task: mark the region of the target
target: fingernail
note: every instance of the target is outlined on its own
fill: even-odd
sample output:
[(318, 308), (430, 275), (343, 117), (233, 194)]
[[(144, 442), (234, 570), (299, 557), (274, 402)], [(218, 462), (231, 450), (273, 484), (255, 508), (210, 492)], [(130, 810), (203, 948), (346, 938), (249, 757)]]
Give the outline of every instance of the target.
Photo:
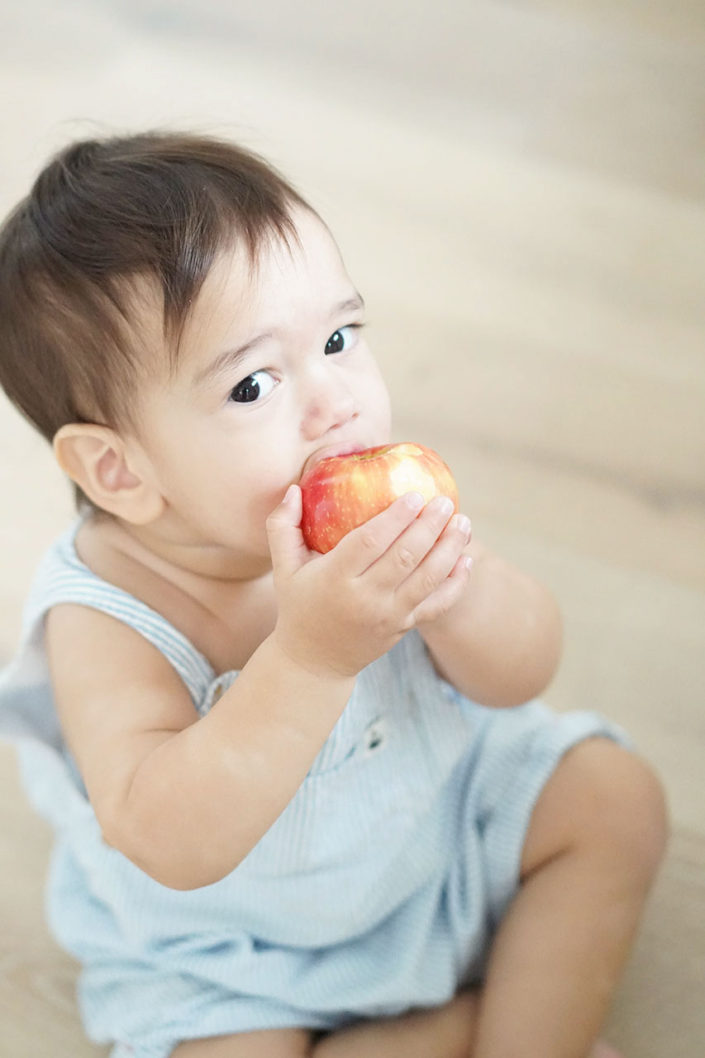
[(469, 572), (472, 568), (473, 564), (473, 559), (469, 556), (465, 556), (463, 560), (463, 564), (465, 569)]
[(290, 485), (285, 494), (283, 499), (283, 503), (290, 503), (295, 495), (296, 484)]
[(458, 531), (467, 537), (470, 537), (471, 527), (470, 521), (466, 515), (457, 515), (456, 524)]
[(453, 501), (447, 497), (439, 497), (434, 501), (437, 510), (440, 515), (446, 518), (450, 516), (454, 509)]
[(421, 510), (425, 503), (423, 496), (417, 492), (411, 492), (404, 497), (407, 505), (411, 510), (417, 512)]

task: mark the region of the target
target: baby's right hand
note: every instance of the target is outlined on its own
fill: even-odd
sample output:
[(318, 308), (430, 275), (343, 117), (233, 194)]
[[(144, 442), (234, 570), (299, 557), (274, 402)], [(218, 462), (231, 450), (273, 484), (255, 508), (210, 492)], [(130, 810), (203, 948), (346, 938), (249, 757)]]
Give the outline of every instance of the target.
[(301, 491), (293, 485), (280, 505), (269, 516), (267, 527), (279, 613), (274, 635), (286, 654), (307, 670), (325, 676), (351, 677), (390, 648), (420, 620), (430, 621), (452, 608), (466, 584), (468, 569), (462, 554), (470, 535), (453, 515), (453, 503), (439, 496), (424, 508), (421, 496), (411, 493), (398, 499), (390, 507), (344, 537), (335, 548), (323, 556), (307, 550), (301, 531)]

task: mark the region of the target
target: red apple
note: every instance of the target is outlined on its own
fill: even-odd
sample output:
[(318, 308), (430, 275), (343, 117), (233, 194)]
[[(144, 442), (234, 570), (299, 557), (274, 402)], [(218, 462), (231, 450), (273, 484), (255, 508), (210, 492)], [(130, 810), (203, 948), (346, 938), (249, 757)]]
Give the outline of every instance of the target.
[(419, 492), (427, 502), (437, 495), (449, 495), (458, 511), (457, 489), (449, 468), (435, 452), (421, 445), (412, 443), (400, 443), (379, 446), (348, 454), (325, 458), (316, 463), (305, 473), (300, 482), (303, 501), (302, 530), (305, 542), (310, 549), (325, 553), (332, 549), (344, 535), (384, 510), (397, 498), (411, 491)]

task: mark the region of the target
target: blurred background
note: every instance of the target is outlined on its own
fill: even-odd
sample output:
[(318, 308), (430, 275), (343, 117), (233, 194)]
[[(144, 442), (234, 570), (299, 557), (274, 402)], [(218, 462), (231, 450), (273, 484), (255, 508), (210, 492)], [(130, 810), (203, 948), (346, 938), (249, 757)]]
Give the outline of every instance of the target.
[[(437, 447), (455, 472), (476, 536), (551, 584), (567, 621), (564, 662), (547, 698), (558, 708), (599, 708), (628, 729), (665, 778), (675, 828), (669, 855), (610, 1021), (609, 1034), (630, 1058), (698, 1058), (705, 1050), (705, 288), (705, 8), (700, 0), (363, 0), (344, 4), (331, 0), (182, 0), (0, 0), (0, 212), (4, 215), (24, 193), (46, 157), (73, 138), (172, 126), (238, 139), (278, 165), (328, 220), (369, 308), (370, 336), (392, 389), (396, 437)], [(41, 893), (50, 837), (23, 802), (11, 751), (0, 748), (0, 1058), (89, 1058), (105, 1053), (84, 1041), (75, 1009), (75, 965), (54, 946), (43, 923)], [(41, 551), (72, 516), (71, 493), (54, 466), (48, 448), (0, 396), (0, 665), (17, 645), (23, 597)]]

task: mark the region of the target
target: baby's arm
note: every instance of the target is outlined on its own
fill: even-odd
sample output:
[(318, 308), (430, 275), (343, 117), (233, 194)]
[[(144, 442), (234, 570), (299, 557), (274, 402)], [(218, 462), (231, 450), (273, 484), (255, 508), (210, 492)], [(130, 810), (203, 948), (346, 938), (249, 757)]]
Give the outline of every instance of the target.
[[(310, 556), (300, 535), (300, 492), (296, 488), (270, 519), (268, 527), (278, 605), (277, 626), (244, 666), (234, 684), (200, 721), (183, 685), (162, 655), (135, 631), (108, 616), (80, 606), (59, 606), (48, 615), (47, 642), (54, 689), (65, 737), (80, 770), (105, 839), (161, 883), (185, 890), (213, 883), (234, 869), (290, 802), (348, 700), (357, 672), (394, 644), (413, 623), (414, 612), (422, 602), (431, 616), (462, 590), (466, 575), (459, 559), (467, 537), (446, 527), (447, 517), (433, 503), (420, 515), (404, 498), (352, 534), (326, 556)], [(408, 556), (417, 552), (424, 556), (423, 571)]]
[(430, 621), (419, 621), (419, 628), (440, 673), (470, 699), (489, 706), (506, 707), (521, 704), (541, 693), (551, 681), (559, 662), (562, 642), (562, 622), (555, 599), (543, 585), (473, 541), (467, 551), (474, 559), (469, 584), (445, 615)]
[(78, 606), (61, 606), (49, 614), (47, 632), (53, 683), (65, 738), (75, 758), (106, 841), (157, 880), (176, 889), (189, 889), (212, 883), (233, 869), (282, 811), (304, 777), (316, 753), (344, 706), (353, 682), (349, 679), (313, 677), (287, 658), (270, 636), (255, 652), (232, 686), (204, 718), (199, 720), (184, 684), (162, 654), (131, 628), (106, 615)]

